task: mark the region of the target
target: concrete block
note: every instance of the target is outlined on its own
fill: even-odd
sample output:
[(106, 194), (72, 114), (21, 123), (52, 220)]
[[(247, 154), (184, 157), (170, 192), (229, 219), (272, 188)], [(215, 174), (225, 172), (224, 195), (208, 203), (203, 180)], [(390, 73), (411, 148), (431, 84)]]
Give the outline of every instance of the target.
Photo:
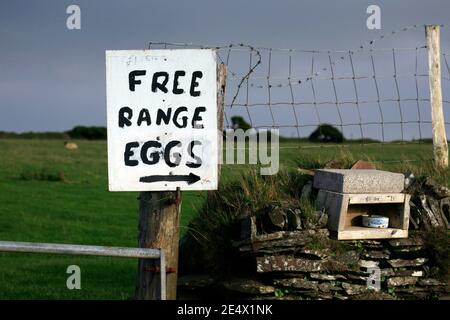
[(365, 169), (322, 169), (316, 171), (314, 178), (314, 188), (343, 193), (398, 193), (403, 191), (404, 187), (404, 175), (400, 173), (394, 173), (385, 171)]

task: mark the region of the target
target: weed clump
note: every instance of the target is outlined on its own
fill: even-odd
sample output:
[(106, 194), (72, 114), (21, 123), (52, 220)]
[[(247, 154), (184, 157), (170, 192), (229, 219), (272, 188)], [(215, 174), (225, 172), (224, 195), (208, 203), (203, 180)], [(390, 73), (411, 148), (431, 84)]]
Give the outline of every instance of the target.
[[(196, 259), (202, 260), (197, 264), (207, 269), (224, 273), (231, 273), (238, 264), (242, 267), (242, 259), (233, 245), (232, 241), (240, 238), (240, 222), (242, 218), (252, 216), (262, 209), (270, 205), (286, 208), (300, 208), (300, 195), (303, 185), (312, 178), (293, 171), (280, 171), (277, 175), (269, 176), (260, 176), (256, 169), (245, 172), (241, 180), (219, 186), (219, 190), (209, 192), (204, 205), (198, 214), (191, 222), (184, 243), (188, 242), (191, 249), (194, 241), (198, 255)], [(305, 207), (310, 204), (303, 203)]]
[(445, 281), (450, 281), (450, 236), (449, 231), (443, 228), (437, 228), (430, 231), (425, 231), (421, 234), (425, 244), (425, 246), (433, 261), (439, 268), (437, 273), (435, 276)]
[(30, 181), (34, 180), (35, 181), (47, 181), (54, 182), (65, 181), (65, 176), (63, 172), (59, 171), (53, 170), (46, 168), (35, 169), (27, 168), (22, 171), (19, 177), (20, 180)]

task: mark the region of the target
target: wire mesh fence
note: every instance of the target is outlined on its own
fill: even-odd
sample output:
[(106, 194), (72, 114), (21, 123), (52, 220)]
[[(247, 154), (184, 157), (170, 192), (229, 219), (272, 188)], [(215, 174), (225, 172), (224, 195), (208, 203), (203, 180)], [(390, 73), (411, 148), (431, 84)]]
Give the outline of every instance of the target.
[[(232, 44), (221, 46), (151, 42), (148, 48), (216, 48), (220, 62), (228, 66), (228, 74), (225, 104), (225, 128), (235, 128), (237, 124), (232, 119), (236, 116), (242, 117), (252, 128), (278, 128), (282, 142), (279, 148), (341, 147), (351, 145), (370, 146), (391, 144), (428, 144), (431, 151), (432, 123), (431, 118), (426, 38), (423, 25), (415, 25), (390, 32), (349, 50), (315, 50), (254, 47), (246, 44)], [(322, 124), (329, 124), (337, 128), (344, 136), (346, 142), (339, 144), (322, 142), (310, 143), (307, 138)], [(442, 88), (445, 119), (449, 119), (448, 115), (450, 102), (450, 70), (448, 54), (442, 53)], [(393, 46), (381, 47), (381, 41), (386, 42), (391, 39)], [(432, 158), (432, 152), (421, 156), (420, 161)], [(403, 157), (401, 161), (418, 159)], [(408, 46), (394, 46), (405, 42)], [(446, 128), (450, 127), (450, 122), (445, 121)], [(400, 146), (397, 153), (403, 152)]]

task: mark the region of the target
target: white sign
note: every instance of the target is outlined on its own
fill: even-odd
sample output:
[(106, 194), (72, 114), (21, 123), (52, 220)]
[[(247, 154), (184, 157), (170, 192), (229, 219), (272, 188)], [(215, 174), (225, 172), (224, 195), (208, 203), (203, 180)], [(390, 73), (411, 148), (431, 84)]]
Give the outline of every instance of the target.
[(217, 190), (218, 176), (218, 149), (216, 77), (216, 54), (214, 50), (204, 49), (178, 49), (176, 50), (156, 50), (106, 51), (107, 105), (108, 161), (109, 191), (142, 191), (175, 190), (178, 186), (182, 190)]

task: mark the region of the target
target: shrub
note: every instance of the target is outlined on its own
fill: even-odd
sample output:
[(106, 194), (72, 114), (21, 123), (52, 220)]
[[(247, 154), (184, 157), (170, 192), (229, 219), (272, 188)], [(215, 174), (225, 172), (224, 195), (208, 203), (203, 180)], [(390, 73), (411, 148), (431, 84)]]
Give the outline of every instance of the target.
[(320, 124), (317, 129), (313, 131), (309, 137), (309, 141), (314, 142), (322, 142), (329, 143), (327, 142), (337, 143), (341, 143), (344, 141), (344, 137), (342, 133), (336, 128), (333, 126), (329, 124)]
[(243, 117), (239, 116), (234, 116), (231, 118), (233, 130), (234, 129), (242, 129), (245, 131), (251, 128), (250, 124), (249, 124), (245, 121)]
[(99, 140), (105, 140), (107, 137), (107, 131), (105, 127), (97, 127), (93, 126), (91, 127), (81, 126), (77, 126), (72, 129), (73, 130), (67, 131), (67, 134), (73, 139), (78, 139)]

